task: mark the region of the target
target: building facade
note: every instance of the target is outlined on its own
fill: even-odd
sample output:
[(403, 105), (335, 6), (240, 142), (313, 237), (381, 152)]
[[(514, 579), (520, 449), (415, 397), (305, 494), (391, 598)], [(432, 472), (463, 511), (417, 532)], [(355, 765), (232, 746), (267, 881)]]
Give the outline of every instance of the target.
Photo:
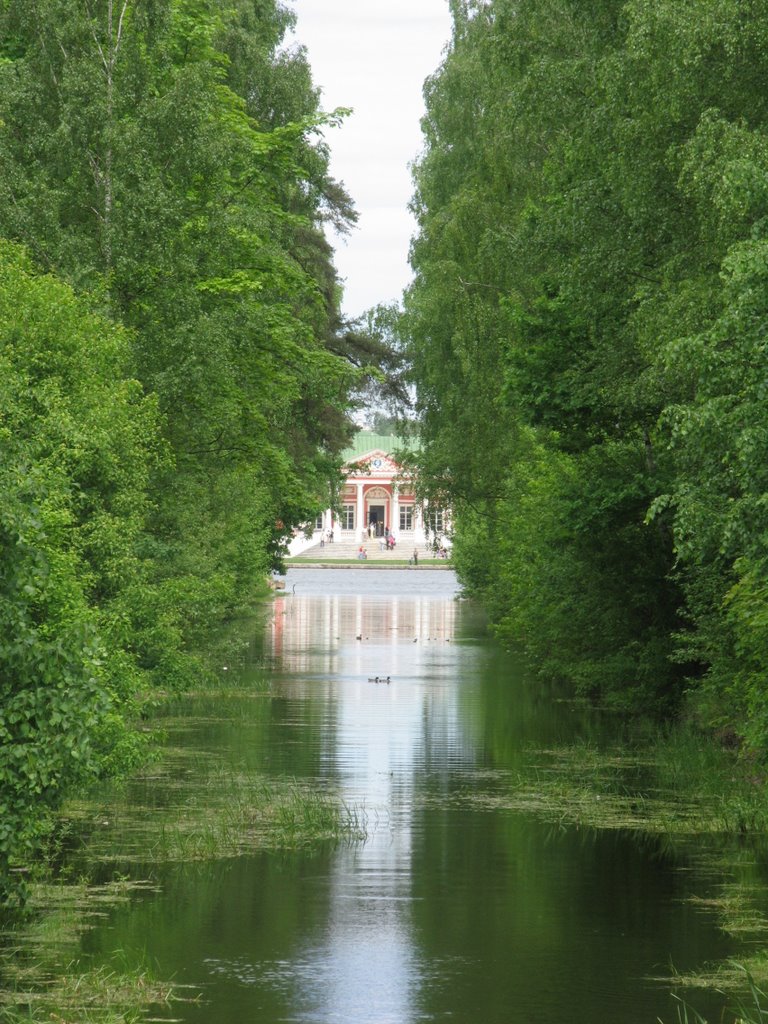
[(351, 447), (344, 453), (346, 480), (340, 496), (338, 509), (324, 511), (315, 525), (316, 540), (322, 534), (337, 541), (352, 540), (359, 542), (367, 538), (393, 536), (397, 542), (419, 545), (436, 541), (441, 547), (448, 543), (445, 535), (448, 527), (443, 510), (430, 510), (417, 503), (413, 482), (395, 460), (393, 453), (401, 442), (395, 436), (378, 434), (368, 431), (359, 431)]

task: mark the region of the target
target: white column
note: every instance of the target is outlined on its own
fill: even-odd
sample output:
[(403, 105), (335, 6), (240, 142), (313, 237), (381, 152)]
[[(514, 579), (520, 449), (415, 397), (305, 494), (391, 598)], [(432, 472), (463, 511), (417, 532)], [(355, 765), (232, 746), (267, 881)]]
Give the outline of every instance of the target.
[(400, 540), (400, 518), (399, 513), (400, 509), (399, 498), (399, 490), (396, 482), (393, 481), (392, 488), (392, 497), (391, 502), (392, 516), (390, 529), (394, 532), (398, 540)]
[(366, 525), (364, 519), (363, 482), (356, 482), (357, 493), (356, 514), (356, 539), (361, 537)]

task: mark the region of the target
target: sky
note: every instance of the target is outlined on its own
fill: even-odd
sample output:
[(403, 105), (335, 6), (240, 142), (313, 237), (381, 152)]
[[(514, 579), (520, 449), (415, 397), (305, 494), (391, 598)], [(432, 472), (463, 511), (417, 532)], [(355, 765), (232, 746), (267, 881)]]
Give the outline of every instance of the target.
[(325, 137), (331, 149), (331, 174), (345, 184), (359, 213), (359, 222), (348, 240), (330, 237), (336, 251), (335, 265), (344, 286), (343, 314), (355, 318), (373, 305), (397, 301), (411, 278), (407, 250), (416, 226), (407, 208), (413, 189), (409, 164), (421, 152), (420, 119), (423, 113), (422, 85), (426, 77), (438, 68), (451, 30), (448, 0), (287, 0), (298, 19), (293, 41), (306, 45), (315, 84), (321, 88), (323, 110), (349, 106), (355, 110), (340, 128), (329, 130)]

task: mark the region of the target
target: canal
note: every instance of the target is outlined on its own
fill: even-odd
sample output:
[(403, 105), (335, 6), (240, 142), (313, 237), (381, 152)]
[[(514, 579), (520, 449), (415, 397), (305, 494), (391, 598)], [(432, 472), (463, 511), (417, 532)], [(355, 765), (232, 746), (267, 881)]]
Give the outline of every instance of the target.
[[(304, 1024), (536, 1024), (651, 1024), (678, 1020), (667, 979), (672, 968), (685, 972), (733, 954), (733, 944), (689, 898), (702, 883), (683, 849), (639, 832), (590, 830), (544, 820), (535, 814), (511, 810), (498, 797), (536, 751), (581, 740), (599, 747), (614, 724), (544, 689), (489, 638), (477, 608), (461, 597), (452, 571), (358, 569), (291, 569), (267, 620), (248, 641), (248, 656), (241, 667), (222, 666), (232, 677), (224, 695), (187, 703), (167, 724), (169, 742), (193, 750), (195, 758), (222, 757), (234, 764), (320, 784), (341, 798), (364, 821), (367, 838), (280, 853), (265, 852), (152, 869), (159, 889), (119, 909), (84, 938), (85, 948), (97, 960), (121, 950), (132, 960), (139, 954), (160, 973), (200, 993), (199, 1001), (174, 1005), (167, 1016), (191, 1024), (300, 1022)], [(718, 1020), (718, 998), (698, 994), (694, 1004)]]

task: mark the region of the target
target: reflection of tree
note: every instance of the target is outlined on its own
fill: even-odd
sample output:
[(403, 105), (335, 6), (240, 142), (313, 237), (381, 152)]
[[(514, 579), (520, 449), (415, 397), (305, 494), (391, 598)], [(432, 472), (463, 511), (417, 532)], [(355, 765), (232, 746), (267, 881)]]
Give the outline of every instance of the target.
[[(723, 936), (683, 901), (691, 877), (678, 871), (686, 862), (686, 853), (671, 848), (664, 837), (554, 827), (520, 813), (493, 807), (495, 798), (504, 798), (510, 780), (532, 772), (533, 751), (575, 741), (604, 742), (615, 723), (558, 700), (557, 688), (531, 679), (507, 652), (484, 644), (476, 649), (473, 667), (483, 686), (461, 689), (459, 717), (476, 761), (446, 780), (438, 801), (414, 808), (411, 877), (415, 939), (425, 964), (440, 964), (440, 983), (422, 987), (418, 1012), (425, 1019), (441, 1019), (449, 1013), (457, 1021), (523, 1022), (561, 1019), (564, 1007), (578, 1005), (577, 1020), (652, 1020), (669, 1016), (667, 989), (645, 983), (643, 977), (664, 975), (666, 963), (700, 965), (728, 954)], [(425, 730), (434, 735), (435, 722), (426, 722)]]
[(575, 830), (556, 830), (523, 817), (482, 812), (457, 814), (443, 809), (422, 811), (412, 833), (419, 838), (413, 857), (413, 914), (416, 936), (424, 962), (442, 965), (439, 983), (422, 988), (419, 1011), (423, 1019), (443, 1019), (450, 1010), (452, 1020), (508, 1022), (562, 1019), (564, 1006), (579, 1007), (574, 1020), (652, 1020), (667, 1012), (668, 996), (662, 987), (646, 984), (642, 977), (661, 973), (660, 964), (702, 963), (724, 945), (681, 901), (683, 878), (658, 850), (643, 848), (627, 833), (582, 834)]
[[(333, 782), (353, 802), (365, 793), (368, 811), (384, 810), (367, 844), (161, 870), (161, 895), (119, 912), (108, 928), (88, 938), (88, 951), (140, 950), (181, 982), (204, 983), (203, 1004), (183, 1009), (185, 1021), (282, 1020), (351, 1021), (453, 1021), (459, 1024), (530, 1024), (535, 1021), (642, 1021), (669, 1018), (666, 989), (642, 980), (671, 961), (681, 970), (727, 954), (726, 942), (683, 900), (688, 884), (662, 839), (554, 828), (493, 806), (504, 778), (526, 767), (531, 743), (541, 747), (583, 736), (597, 741), (604, 726), (527, 678), (509, 655), (482, 639), (483, 619), (469, 603), (421, 598), (325, 595), (285, 598), (273, 607), (282, 622), (266, 690), (261, 669), (243, 672), (241, 692), (189, 701), (189, 718), (173, 738), (199, 750), (225, 752), (232, 763)], [(392, 687), (377, 687), (349, 676), (370, 652), (398, 656), (406, 673)], [(380, 985), (394, 986), (391, 996), (376, 1003)], [(267, 656), (275, 634), (274, 619), (267, 630)], [(369, 642), (354, 640), (361, 623)], [(483, 808), (471, 805), (473, 794), (484, 799)]]
[(161, 965), (163, 974), (202, 992), (201, 1004), (184, 1006), (184, 1019), (189, 1022), (229, 1021), (255, 1019), (270, 1021), (291, 1019), (298, 995), (284, 965), (301, 961), (314, 936), (319, 942), (329, 913), (326, 887), (316, 885), (317, 877), (329, 871), (330, 851), (310, 853), (293, 852), (290, 856), (262, 855), (206, 864), (195, 864), (164, 870), (160, 876), (161, 894), (136, 906), (127, 906), (114, 915), (109, 928), (90, 934), (85, 951), (109, 958), (116, 947), (127, 960), (135, 950), (137, 966), (144, 967), (146, 958)]

